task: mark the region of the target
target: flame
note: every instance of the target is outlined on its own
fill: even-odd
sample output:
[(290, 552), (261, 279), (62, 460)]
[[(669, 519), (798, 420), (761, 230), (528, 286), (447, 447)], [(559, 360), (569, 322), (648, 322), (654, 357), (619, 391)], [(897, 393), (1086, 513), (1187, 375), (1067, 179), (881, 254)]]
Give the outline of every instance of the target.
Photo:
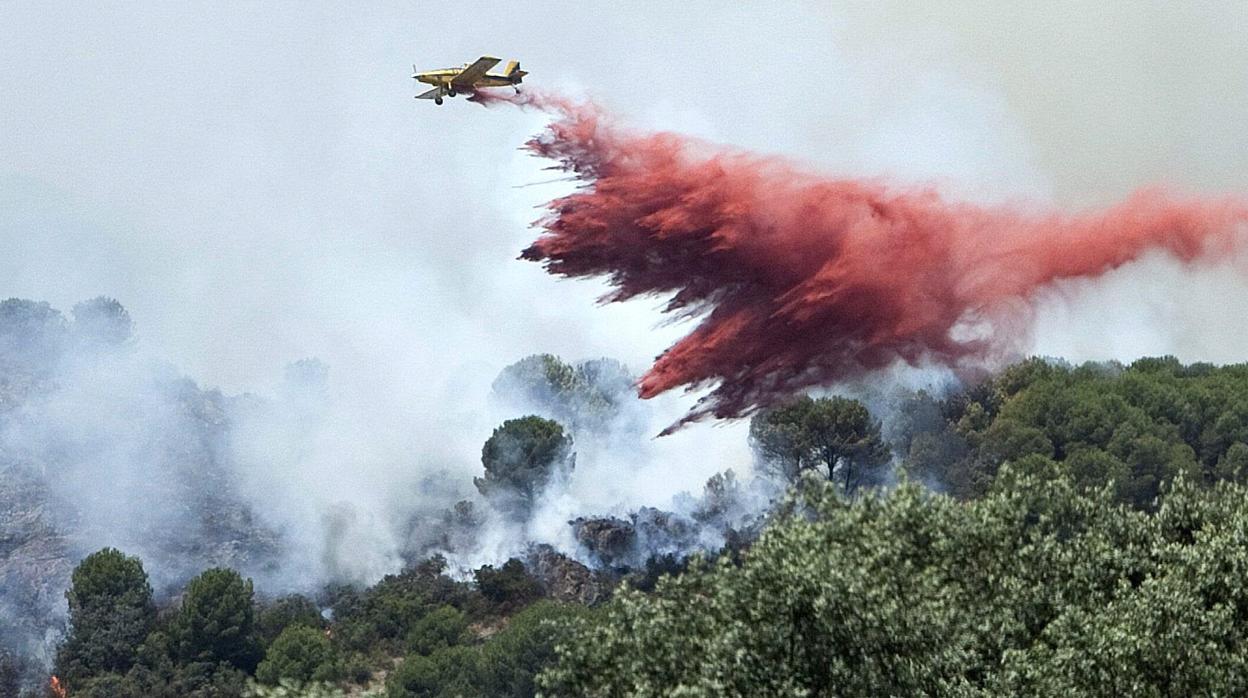
[(53, 696), (57, 698), (66, 698), (67, 692), (60, 680), (55, 674), (50, 677), (49, 686), (50, 690)]

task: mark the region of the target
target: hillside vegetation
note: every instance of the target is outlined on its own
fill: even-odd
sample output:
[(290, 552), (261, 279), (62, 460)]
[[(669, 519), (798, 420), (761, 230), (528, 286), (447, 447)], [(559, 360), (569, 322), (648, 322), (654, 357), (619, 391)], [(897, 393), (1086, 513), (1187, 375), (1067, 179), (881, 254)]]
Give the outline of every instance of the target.
[[(263, 499), (246, 496), (230, 443), (253, 416), (300, 407), (289, 396), (322, 397), (328, 368), (313, 359), (291, 364), (287, 403), (202, 389), (166, 366), (139, 361), (129, 315), (115, 300), (100, 298), (77, 305), (70, 320), (44, 303), (9, 299), (0, 308), (0, 695), (139, 696), (509, 696), (1235, 695), (1244, 692), (1248, 600), (1241, 581), (1248, 566), (1248, 366), (1184, 365), (1170, 357), (1076, 366), (1031, 358), (948, 396), (911, 392), (797, 398), (753, 416), (748, 436), (756, 458), (754, 478), (724, 470), (699, 495), (677, 495), (668, 508), (586, 512), (569, 521), (561, 548), (528, 534), (546, 502), (579, 473), (578, 443), (630, 452), (648, 437), (646, 408), (629, 392), (633, 379), (620, 363), (605, 359), (570, 364), (548, 354), (528, 357), (503, 370), (493, 389), (510, 414), (484, 441), (475, 471), (441, 483), (461, 499), (414, 501), (404, 516), (404, 568), (370, 585), (344, 578), (294, 580), (279, 567), (289, 541), (263, 527)], [(516, 536), (512, 558), (468, 569), (484, 535), (502, 530)]]
[[(647, 574), (616, 576), (611, 600), (586, 604), (552, 601), (552, 588), (523, 560), (477, 570), (472, 579), (451, 579), (436, 557), (369, 587), (331, 586), (314, 595), (258, 600), (249, 582), (229, 569), (210, 569), (189, 582), (177, 603), (155, 603), (141, 561), (109, 548), (79, 563), (69, 592), (70, 632), (57, 657), (57, 671), (74, 696), (384, 695), (389, 696), (755, 696), (1236, 695), (1248, 690), (1248, 587), (1248, 493), (1242, 484), (1248, 458), (1248, 367), (1190, 365), (1167, 358), (1074, 367), (1033, 358), (969, 390), (940, 400), (919, 392), (896, 399), (887, 428), (851, 399), (803, 399), (756, 416), (751, 431), (762, 469), (792, 486), (756, 530), (730, 547), (680, 560), (651, 560)], [(555, 423), (531, 418), (501, 427), (483, 451), (487, 500), (514, 491), (505, 510), (514, 512), (551, 465), (570, 459)], [(899, 465), (887, 475), (888, 452)]]

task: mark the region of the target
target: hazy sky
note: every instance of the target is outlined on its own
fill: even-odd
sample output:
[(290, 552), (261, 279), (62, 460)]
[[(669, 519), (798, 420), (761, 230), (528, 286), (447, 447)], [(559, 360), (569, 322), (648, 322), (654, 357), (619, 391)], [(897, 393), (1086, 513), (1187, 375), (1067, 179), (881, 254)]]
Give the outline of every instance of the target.
[[(233, 391), (268, 387), (290, 360), (314, 354), (330, 364), (338, 391), (357, 404), (411, 422), (440, 409), (447, 424), (472, 411), (497, 369), (525, 354), (548, 350), (574, 359), (610, 354), (641, 370), (680, 330), (656, 325), (653, 301), (599, 309), (596, 284), (557, 281), (514, 257), (533, 235), (534, 206), (563, 191), (561, 183), (517, 188), (551, 176), (515, 149), (544, 123), (540, 115), (450, 101), (442, 107), (413, 100), (412, 62), (429, 69), (469, 61), (484, 53), (521, 59), (531, 85), (592, 94), (633, 125), (677, 130), (733, 145), (785, 154), (835, 174), (937, 182), (953, 193), (982, 200), (1027, 199), (1079, 206), (1112, 201), (1138, 186), (1161, 181), (1208, 193), (1248, 190), (1248, 4), (1108, 2), (1064, 3), (741, 3), (703, 2), (387, 3), (56, 3), (4, 1), (0, 14), (0, 295), (48, 300), (62, 308), (103, 293), (129, 307), (145, 346), (203, 382)], [(1225, 320), (1248, 306), (1242, 275), (1224, 270), (1196, 276), (1154, 259), (1101, 284), (1054, 290), (1040, 318), (1036, 348), (1082, 358), (1164, 351), (1220, 360), (1238, 357), (1244, 334)], [(478, 429), (447, 449), (468, 454), (483, 437)]]

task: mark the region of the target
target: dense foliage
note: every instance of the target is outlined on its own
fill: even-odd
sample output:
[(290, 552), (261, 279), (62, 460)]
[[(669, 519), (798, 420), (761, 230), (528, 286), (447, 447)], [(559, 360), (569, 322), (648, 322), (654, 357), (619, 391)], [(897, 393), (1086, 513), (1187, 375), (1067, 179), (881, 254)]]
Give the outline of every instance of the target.
[(598, 620), (580, 622), (545, 681), (551, 696), (761, 696), (1238, 695), (1248, 689), (1248, 548), (1248, 498), (1243, 488), (1225, 483), (1207, 492), (1180, 482), (1154, 515), (1120, 505), (1110, 491), (1083, 492), (1061, 473), (1061, 465), (1033, 457), (1019, 467), (1007, 466), (990, 494), (966, 504), (907, 484), (884, 496), (847, 500), (828, 483), (808, 482), (794, 507), (763, 534), (738, 566), (723, 560), (662, 581), (653, 594), (622, 591)]
[[(176, 604), (157, 612), (140, 562), (113, 550), (104, 550), (85, 559), (75, 573), (75, 586), (68, 595), (74, 605), (108, 609), (111, 615), (75, 616), (74, 634), (63, 647), (58, 671), (71, 696), (138, 698), (273, 696), (344, 695), (336, 686), (371, 686), (368, 695), (517, 697), (534, 696), (536, 674), (552, 661), (562, 626), (555, 622), (582, 614), (582, 607), (539, 600), (543, 591), (518, 561), (476, 571), (493, 593), (488, 597), (473, 584), (443, 575), (444, 561), (435, 558), (365, 588), (343, 587), (327, 589), (318, 601), (295, 595), (266, 601), (254, 599), (251, 583), (229, 569), (209, 569), (190, 581)], [(21, 669), (12, 657), (0, 653), (0, 687), (17, 683)], [(333, 621), (323, 619), (320, 603), (332, 610)], [(132, 625), (138, 609), (142, 627)]]
[(211, 569), (191, 580), (176, 612), (158, 618), (140, 561), (107, 548), (86, 558), (74, 572), (72, 588), (66, 593), (72, 606), (112, 609), (107, 615), (77, 615), (73, 637), (62, 648), (57, 669), (64, 685), (75, 695), (117, 698), (129, 696), (240, 696), (248, 674), (255, 669), (259, 645), (253, 629), (254, 602), (251, 583), (231, 570)]
[(459, 697), (530, 698), (536, 694), (535, 678), (538, 671), (554, 662), (556, 643), (565, 639), (571, 619), (587, 617), (583, 607), (543, 601), (532, 605), (510, 618), (505, 627), (482, 645), (470, 645), (463, 641), (439, 647), (430, 652), (409, 655), (387, 681), (386, 698), (454, 698)]
[(907, 406), (912, 414), (938, 411), (942, 419), (919, 419), (900, 446), (909, 472), (962, 498), (979, 496), (988, 490), (1001, 463), (1035, 455), (1059, 461), (1080, 486), (1096, 486), (1112, 482), (1118, 497), (1140, 508), (1151, 507), (1163, 484), (1180, 474), (1205, 486), (1224, 479), (1244, 480), (1248, 456), (1248, 365), (1217, 367), (1206, 364), (1183, 365), (1171, 357), (1139, 360), (1127, 367), (1114, 363), (1071, 366), (1034, 358), (1008, 368), (992, 380), (940, 403), (920, 395)]

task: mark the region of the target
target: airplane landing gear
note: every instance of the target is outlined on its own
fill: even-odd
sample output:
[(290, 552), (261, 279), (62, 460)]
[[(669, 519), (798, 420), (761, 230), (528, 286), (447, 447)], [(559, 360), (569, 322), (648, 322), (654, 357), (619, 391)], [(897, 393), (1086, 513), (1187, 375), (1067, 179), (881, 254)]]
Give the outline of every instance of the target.
[(443, 104), (443, 98), (439, 96), (440, 97), (435, 97), (434, 100), (435, 105), (439, 105), (439, 106)]
[(455, 89), (452, 88), (447, 90), (447, 95), (451, 97), (456, 97), (457, 93)]

